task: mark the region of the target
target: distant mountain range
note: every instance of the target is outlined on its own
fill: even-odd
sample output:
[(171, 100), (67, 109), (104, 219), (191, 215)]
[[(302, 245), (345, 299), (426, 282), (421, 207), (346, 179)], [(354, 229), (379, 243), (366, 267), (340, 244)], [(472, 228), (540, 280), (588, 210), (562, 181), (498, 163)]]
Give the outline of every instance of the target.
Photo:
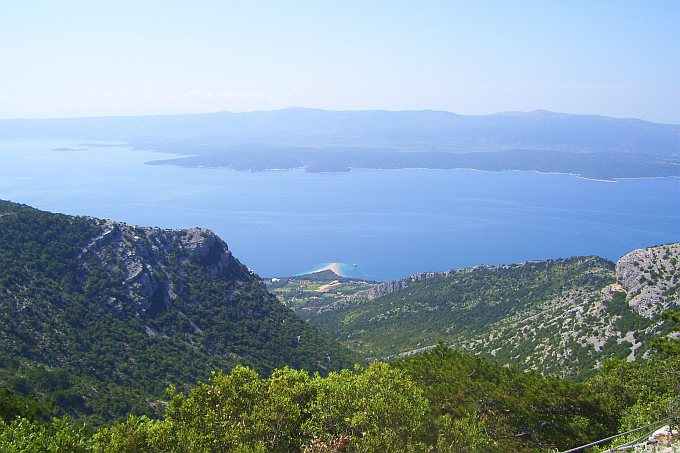
[(598, 257), (579, 257), (564, 259), (536, 261), (504, 266), (485, 266), (441, 272), (416, 274), (397, 281), (380, 283), (362, 282), (325, 273), (281, 279), (268, 283), (276, 295), (302, 317), (348, 346), (373, 358), (399, 357), (427, 350), (441, 339), (458, 349), (494, 357), (502, 362), (551, 374), (580, 377), (590, 374), (605, 358), (614, 357), (633, 361), (646, 355), (653, 337), (669, 332), (660, 319), (661, 312), (680, 306), (680, 243), (633, 251), (621, 258), (617, 264)]
[(120, 141), (136, 147), (183, 155), (190, 157), (158, 161), (153, 163), (198, 167), (226, 168), (251, 171), (301, 168), (313, 172), (336, 172), (359, 168), (374, 169), (426, 168), (440, 169), (469, 168), (492, 171), (507, 170), (527, 170), (578, 174), (589, 178), (608, 179), (635, 177), (680, 176), (680, 125), (659, 124), (633, 119), (622, 119), (599, 116), (562, 114), (544, 111), (499, 113), (491, 115), (465, 115), (436, 111), (332, 111), (313, 109), (291, 108), (278, 111), (187, 115), (53, 119), (20, 119), (0, 121), (0, 139), (27, 138), (69, 138), (93, 141)]

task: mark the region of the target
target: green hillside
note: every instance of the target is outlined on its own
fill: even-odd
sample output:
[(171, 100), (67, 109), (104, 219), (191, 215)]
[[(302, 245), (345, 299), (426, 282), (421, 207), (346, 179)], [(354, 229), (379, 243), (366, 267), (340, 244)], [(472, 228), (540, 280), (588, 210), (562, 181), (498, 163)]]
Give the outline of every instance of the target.
[(425, 350), (442, 340), (458, 349), (495, 357), (499, 361), (542, 372), (564, 376), (587, 376), (608, 357), (634, 360), (645, 355), (652, 335), (669, 331), (659, 318), (661, 312), (676, 306), (680, 300), (678, 291), (680, 244), (672, 244), (629, 253), (618, 264), (596, 257), (581, 257), (530, 262), (503, 266), (483, 266), (440, 273), (419, 274), (394, 282), (376, 284), (329, 304), (323, 304), (318, 298), (294, 305), (297, 313), (351, 348), (374, 358), (398, 357)]
[(163, 412), (158, 402), (169, 383), (185, 389), (214, 370), (228, 369), (242, 363), (264, 373), (288, 365), (307, 370), (326, 372), (352, 365), (355, 356), (294, 315), (265, 290), (261, 280), (231, 255), (225, 243), (205, 228), (176, 231), (136, 227), (109, 221), (49, 213), (0, 200), (0, 385), (25, 394), (34, 394), (55, 405), (54, 412), (105, 420), (131, 412), (152, 414)]
[[(352, 369), (356, 356), (299, 318), (265, 289), (265, 284), (230, 254), (225, 243), (208, 230), (197, 228), (176, 231), (137, 227), (109, 221), (49, 213), (7, 202), (0, 205), (0, 451), (109, 452), (215, 452), (219, 451), (352, 452), (532, 452), (573, 447), (677, 415), (678, 341), (664, 335), (674, 326), (662, 324), (661, 318), (677, 323), (678, 243), (632, 252), (616, 264), (592, 256), (415, 275), (397, 282), (377, 283), (338, 278), (331, 274), (270, 280), (280, 298), (356, 349), (377, 355), (447, 339), (455, 349), (440, 342), (412, 356)], [(558, 375), (593, 375), (581, 382), (521, 369), (532, 368)], [(648, 360), (602, 360), (608, 355), (638, 359), (644, 350)], [(496, 355), (494, 360), (454, 349)], [(585, 371), (601, 362), (599, 371)], [(579, 348), (594, 353), (578, 355)]]

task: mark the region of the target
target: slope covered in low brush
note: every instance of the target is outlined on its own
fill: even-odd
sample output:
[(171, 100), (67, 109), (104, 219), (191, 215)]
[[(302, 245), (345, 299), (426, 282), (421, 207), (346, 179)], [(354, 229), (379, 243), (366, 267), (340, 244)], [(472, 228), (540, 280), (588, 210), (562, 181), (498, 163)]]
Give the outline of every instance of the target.
[(369, 294), (359, 294), (336, 309), (319, 310), (308, 318), (311, 322), (358, 349), (379, 357), (435, 344), (439, 339), (464, 333), (470, 336), (484, 332), (488, 326), (534, 304), (538, 300), (554, 297), (573, 287), (594, 290), (613, 282), (613, 264), (603, 259), (590, 257), (561, 260), (539, 261), (507, 266), (483, 266), (440, 273), (423, 274), (421, 278), (409, 278), (406, 284), (378, 286)]
[(32, 392), (56, 400), (56, 410), (75, 415), (93, 415), (104, 419), (130, 412), (150, 413), (161, 409), (153, 406), (168, 384), (191, 385), (211, 370), (228, 369), (240, 362), (263, 372), (286, 365), (323, 372), (351, 365), (355, 357), (314, 328), (303, 322), (267, 292), (259, 278), (232, 256), (224, 242), (208, 230), (197, 228), (177, 231), (137, 227), (109, 221), (50, 213), (0, 200), (0, 383), (26, 393)]
[(322, 305), (306, 304), (307, 309), (298, 311), (301, 316), (350, 347), (376, 358), (380, 358), (425, 350), (441, 339), (459, 349), (490, 355), (505, 363), (513, 363), (525, 368), (565, 376), (587, 376), (608, 357), (634, 360), (645, 355), (653, 335), (669, 331), (660, 318), (661, 313), (678, 305), (680, 298), (678, 290), (680, 274), (680, 244), (670, 244), (631, 252), (616, 264), (598, 257), (580, 257), (565, 259), (536, 261), (504, 266), (483, 266), (438, 273), (417, 274), (398, 281), (382, 283), (332, 304)]

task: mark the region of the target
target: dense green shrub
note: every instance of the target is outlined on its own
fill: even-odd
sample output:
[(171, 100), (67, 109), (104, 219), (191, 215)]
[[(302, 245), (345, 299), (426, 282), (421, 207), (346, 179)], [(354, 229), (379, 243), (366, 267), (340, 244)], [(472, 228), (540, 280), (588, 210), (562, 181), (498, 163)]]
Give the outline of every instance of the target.
[(237, 366), (228, 374), (217, 372), (185, 394), (171, 386), (168, 390), (170, 398), (163, 419), (132, 415), (124, 421), (100, 428), (92, 435), (83, 427), (60, 417), (49, 423), (20, 417), (0, 424), (0, 452), (12, 451), (175, 452), (400, 452), (430, 451), (435, 452), (531, 452), (574, 447), (668, 416), (669, 403), (675, 396), (679, 365), (677, 358), (650, 361), (645, 363), (608, 362), (603, 371), (586, 383), (578, 383), (524, 372), (439, 346), (429, 353), (398, 362), (333, 372), (326, 377), (288, 368), (276, 370), (268, 377), (261, 376), (251, 368)]

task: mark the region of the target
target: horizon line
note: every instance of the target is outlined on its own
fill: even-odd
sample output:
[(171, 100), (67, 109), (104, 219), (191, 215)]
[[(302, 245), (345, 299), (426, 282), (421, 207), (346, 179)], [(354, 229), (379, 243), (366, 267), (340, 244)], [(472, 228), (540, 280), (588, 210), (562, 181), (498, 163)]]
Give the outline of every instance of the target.
[(546, 109), (522, 110), (513, 110), (501, 111), (483, 114), (465, 114), (447, 110), (423, 108), (419, 109), (382, 109), (378, 108), (358, 109), (339, 109), (297, 106), (291, 106), (273, 109), (238, 111), (221, 110), (204, 112), (171, 113), (129, 114), (102, 114), (75, 116), (56, 116), (4, 117), (0, 116), (0, 121), (38, 121), (61, 120), (92, 119), (135, 118), (193, 116), (203, 116), (224, 114), (235, 115), (244, 115), (258, 113), (268, 113), (281, 112), (289, 110), (312, 111), (335, 113), (359, 113), (372, 112), (405, 113), (409, 112), (416, 113), (428, 112), (433, 113), (447, 114), (466, 117), (479, 117), (507, 115), (520, 115), (541, 114), (609, 118), (621, 120), (631, 120), (663, 125), (680, 126), (680, 122), (676, 123), (658, 122), (635, 117), (621, 117), (592, 113), (575, 113), (559, 112)]

